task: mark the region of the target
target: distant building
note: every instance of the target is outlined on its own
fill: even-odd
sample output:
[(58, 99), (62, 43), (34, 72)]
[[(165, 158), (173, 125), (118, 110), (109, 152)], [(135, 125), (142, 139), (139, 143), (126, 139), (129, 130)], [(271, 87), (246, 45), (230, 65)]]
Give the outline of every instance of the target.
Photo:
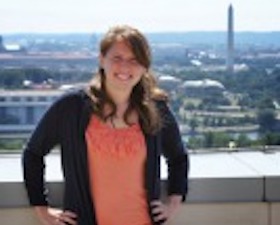
[(169, 92), (173, 90), (176, 90), (181, 83), (182, 81), (179, 79), (173, 76), (167, 75), (161, 75), (160, 77), (159, 75), (158, 82), (159, 86), (163, 89)]
[(230, 5), (228, 9), (228, 21), (227, 40), (227, 52), (226, 67), (228, 72), (232, 73), (234, 70), (234, 14), (232, 5)]
[(3, 39), (1, 35), (0, 36), (0, 53), (5, 51), (5, 48), (3, 44)]
[(5, 45), (5, 51), (8, 52), (12, 53), (13, 52), (23, 52), (25, 51), (23, 47), (17, 44), (12, 44), (8, 45)]
[(14, 44), (4, 45), (3, 40), (3, 38), (0, 34), (0, 53), (21, 53), (26, 52), (26, 49), (22, 47), (22, 46), (18, 44)]
[(224, 92), (225, 88), (223, 84), (215, 80), (206, 79), (202, 80), (188, 80), (183, 83), (180, 87), (180, 89), (186, 96), (191, 97), (200, 97), (215, 94), (221, 94)]
[(14, 91), (0, 90), (0, 134), (9, 134), (13, 135), (20, 134), (30, 134), (47, 109), (58, 97), (64, 93), (64, 91), (56, 90), (18, 90)]

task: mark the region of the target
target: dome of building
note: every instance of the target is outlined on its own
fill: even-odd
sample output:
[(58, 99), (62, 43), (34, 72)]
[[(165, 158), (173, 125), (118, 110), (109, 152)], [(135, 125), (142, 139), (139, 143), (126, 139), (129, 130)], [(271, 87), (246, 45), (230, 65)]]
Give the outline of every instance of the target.
[(224, 85), (220, 82), (215, 80), (207, 79), (203, 79), (205, 80), (191, 80), (185, 81), (182, 85), (182, 87), (186, 88), (190, 87), (191, 88), (210, 88), (212, 87), (221, 89), (225, 89)]
[(161, 81), (165, 81), (176, 82), (180, 82), (180, 79), (177, 78), (173, 76), (169, 75), (162, 75), (160, 76), (159, 76), (158, 80)]
[(158, 77), (158, 83), (160, 87), (167, 90), (168, 91), (174, 90), (176, 88), (180, 85), (181, 81), (181, 80), (173, 76), (167, 75), (162, 75)]

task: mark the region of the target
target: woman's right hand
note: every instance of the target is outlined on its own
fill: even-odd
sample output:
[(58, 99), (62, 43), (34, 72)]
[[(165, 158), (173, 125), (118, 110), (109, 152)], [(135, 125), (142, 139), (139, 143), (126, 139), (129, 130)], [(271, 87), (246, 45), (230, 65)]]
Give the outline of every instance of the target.
[(34, 208), (36, 213), (38, 216), (42, 224), (47, 225), (68, 225), (66, 224), (73, 225), (77, 225), (77, 219), (76, 221), (77, 216), (76, 214), (70, 211), (63, 211), (59, 209), (51, 208), (47, 206), (35, 206)]

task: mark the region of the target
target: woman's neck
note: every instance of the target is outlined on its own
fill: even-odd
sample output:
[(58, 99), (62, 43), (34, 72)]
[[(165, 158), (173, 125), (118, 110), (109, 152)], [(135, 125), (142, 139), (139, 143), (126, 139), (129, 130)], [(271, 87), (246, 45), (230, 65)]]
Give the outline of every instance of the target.
[(113, 101), (116, 105), (117, 107), (121, 107), (126, 106), (127, 108), (130, 99), (131, 91), (127, 90), (120, 90), (116, 89), (110, 90), (110, 89), (108, 90), (107, 88), (107, 91), (109, 95)]

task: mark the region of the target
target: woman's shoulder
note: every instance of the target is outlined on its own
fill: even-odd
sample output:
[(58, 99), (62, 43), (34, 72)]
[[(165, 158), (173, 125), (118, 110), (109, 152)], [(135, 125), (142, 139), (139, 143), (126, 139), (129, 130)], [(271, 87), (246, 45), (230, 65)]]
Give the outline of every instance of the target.
[(64, 93), (54, 102), (54, 106), (56, 106), (65, 108), (79, 108), (83, 106), (89, 99), (89, 98), (85, 90), (83, 89), (79, 89), (77, 90), (72, 90)]
[(86, 99), (88, 97), (85, 90), (83, 89), (79, 89), (75, 90), (71, 90), (64, 93), (58, 98), (58, 101), (66, 102), (69, 101), (82, 101)]

